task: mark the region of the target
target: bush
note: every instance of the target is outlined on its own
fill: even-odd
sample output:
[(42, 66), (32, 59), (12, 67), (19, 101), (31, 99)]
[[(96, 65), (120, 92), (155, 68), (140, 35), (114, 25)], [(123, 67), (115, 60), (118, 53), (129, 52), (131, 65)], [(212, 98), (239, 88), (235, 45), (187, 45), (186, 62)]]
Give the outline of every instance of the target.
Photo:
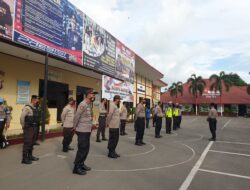
[[(46, 106), (46, 122), (44, 123), (49, 124), (50, 119), (50, 115), (47, 103)], [(43, 109), (43, 99), (41, 98), (39, 103), (39, 107), (41, 111), (41, 125), (42, 123)]]

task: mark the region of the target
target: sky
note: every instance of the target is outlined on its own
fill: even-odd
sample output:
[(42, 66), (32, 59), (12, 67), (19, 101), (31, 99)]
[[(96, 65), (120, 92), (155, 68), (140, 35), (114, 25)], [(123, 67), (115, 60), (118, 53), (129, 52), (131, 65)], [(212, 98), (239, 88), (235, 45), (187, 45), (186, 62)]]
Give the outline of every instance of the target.
[(150, 0), (70, 0), (70, 1), (114, 36), (125, 44), (150, 64), (164, 74), (164, 81), (170, 85), (174, 82), (180, 81), (185, 82), (193, 74), (207, 78), (212, 74), (217, 74), (221, 71), (237, 73), (248, 83), (250, 83), (250, 10), (250, 0)]

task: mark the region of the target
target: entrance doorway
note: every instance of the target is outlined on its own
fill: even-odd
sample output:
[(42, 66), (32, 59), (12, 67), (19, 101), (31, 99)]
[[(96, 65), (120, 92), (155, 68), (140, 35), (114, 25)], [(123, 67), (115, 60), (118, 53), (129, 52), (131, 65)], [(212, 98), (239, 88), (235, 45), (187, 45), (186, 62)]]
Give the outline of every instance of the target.
[[(61, 121), (61, 114), (64, 107), (67, 103), (68, 96), (69, 90), (69, 86), (70, 85), (66, 84), (52, 81), (48, 81), (47, 90), (47, 94), (48, 108), (57, 108), (57, 121)], [(39, 83), (39, 96), (42, 97), (43, 97), (44, 89), (44, 80), (40, 80)]]
[(238, 108), (239, 108), (239, 112), (238, 115), (241, 116), (246, 116), (247, 112), (247, 106), (243, 104), (240, 104)]
[(76, 99), (77, 106), (84, 100), (86, 96), (87, 90), (91, 89), (90, 88), (79, 86), (77, 86), (77, 90)]

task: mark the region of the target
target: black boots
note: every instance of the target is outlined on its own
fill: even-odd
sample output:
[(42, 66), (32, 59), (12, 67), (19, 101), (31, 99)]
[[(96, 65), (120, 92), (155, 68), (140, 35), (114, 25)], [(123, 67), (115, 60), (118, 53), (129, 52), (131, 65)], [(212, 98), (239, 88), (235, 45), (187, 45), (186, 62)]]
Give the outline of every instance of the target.
[(83, 171), (90, 171), (91, 169), (91, 167), (86, 166), (88, 165), (82, 164), (80, 166)]
[(97, 136), (96, 142), (100, 142), (99, 143), (101, 142), (100, 137)]
[(117, 151), (109, 151), (108, 156), (110, 158), (116, 159), (121, 156), (115, 152)]
[(32, 162), (29, 158), (29, 154), (27, 153), (23, 153), (23, 157), (22, 162), (24, 164), (32, 164)]
[(102, 139), (102, 141), (107, 141), (108, 139), (107, 140), (104, 136)]
[(76, 165), (76, 163), (73, 170), (73, 174), (84, 175), (86, 175), (86, 171), (83, 170), (81, 166), (82, 165)]
[(63, 151), (64, 152), (73, 151), (75, 149), (69, 146), (63, 146), (62, 152)]
[(32, 151), (30, 151), (29, 154), (29, 160), (34, 161), (38, 161), (40, 159), (38, 158), (33, 156)]

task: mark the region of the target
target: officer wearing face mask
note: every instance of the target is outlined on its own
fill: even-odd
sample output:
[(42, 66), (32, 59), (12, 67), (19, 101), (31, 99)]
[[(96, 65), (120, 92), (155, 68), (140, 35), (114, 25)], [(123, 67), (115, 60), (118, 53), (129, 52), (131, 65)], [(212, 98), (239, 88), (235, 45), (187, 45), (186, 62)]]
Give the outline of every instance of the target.
[(23, 130), (24, 143), (23, 146), (23, 158), (22, 163), (25, 164), (31, 164), (33, 160), (34, 161), (38, 161), (39, 159), (33, 156), (33, 146), (35, 142), (36, 138), (36, 133), (37, 127), (40, 123), (40, 112), (38, 108), (37, 110), (37, 105), (39, 102), (39, 97), (36, 95), (32, 95), (31, 99), (31, 103), (27, 105), (25, 105), (22, 111), (20, 119), (20, 122), (22, 126)]
[(73, 171), (74, 174), (82, 175), (86, 175), (86, 171), (90, 171), (92, 169), (91, 168), (85, 165), (85, 161), (88, 155), (90, 147), (90, 143), (91, 129), (93, 124), (92, 109), (92, 104), (95, 100), (95, 95), (98, 93), (91, 89), (87, 91), (87, 93), (86, 98), (80, 103), (75, 114), (73, 122), (73, 127), (76, 132), (78, 139), (78, 148), (74, 164), (75, 164)]

